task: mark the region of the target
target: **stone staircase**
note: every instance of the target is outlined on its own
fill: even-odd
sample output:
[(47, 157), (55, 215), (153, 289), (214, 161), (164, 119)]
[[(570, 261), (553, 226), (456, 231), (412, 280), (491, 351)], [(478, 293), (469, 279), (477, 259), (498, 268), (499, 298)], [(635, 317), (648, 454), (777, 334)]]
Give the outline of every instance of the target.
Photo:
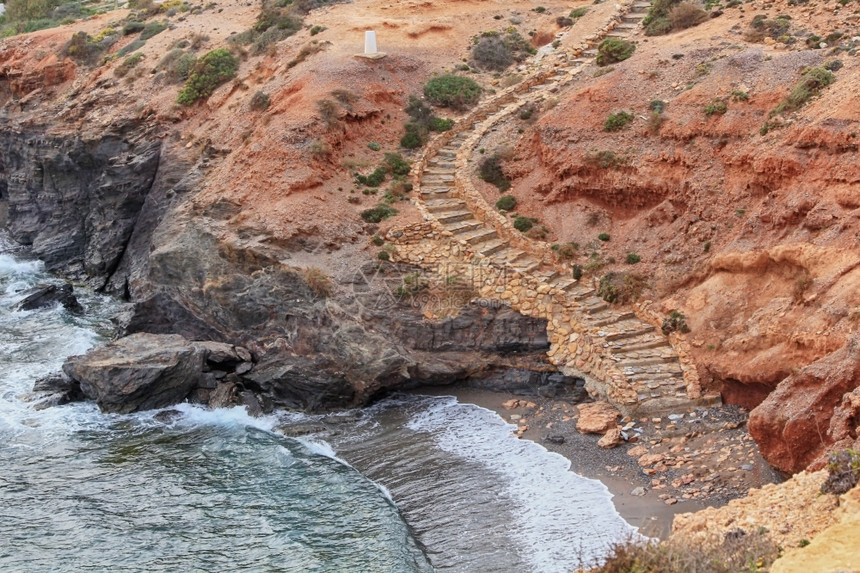
[[(561, 64), (541, 65), (528, 79), (481, 104), (449, 131), (431, 142), (413, 169), (417, 204), (426, 222), (389, 236), (401, 259), (429, 268), (448, 268), (452, 264), (468, 265), (471, 282), (484, 299), (499, 299), (522, 313), (546, 319), (551, 346), (547, 356), (566, 374), (585, 377), (589, 391), (615, 404), (624, 414), (657, 415), (717, 401), (718, 397), (701, 395), (698, 376), (682, 335), (664, 336), (657, 327), (661, 318), (644, 304), (625, 309), (610, 305), (598, 296), (593, 284), (575, 280), (567, 269), (556, 263), (548, 244), (527, 239), (511, 226), (511, 221), (490, 206), (472, 184), (469, 159), (475, 156), (475, 147), (487, 131), (506, 118), (576, 79), (583, 67), (593, 61), (597, 49), (588, 46)], [(628, 38), (637, 32), (650, 4), (635, 2), (619, 8), (603, 36)], [(592, 47), (602, 38), (593, 37)]]

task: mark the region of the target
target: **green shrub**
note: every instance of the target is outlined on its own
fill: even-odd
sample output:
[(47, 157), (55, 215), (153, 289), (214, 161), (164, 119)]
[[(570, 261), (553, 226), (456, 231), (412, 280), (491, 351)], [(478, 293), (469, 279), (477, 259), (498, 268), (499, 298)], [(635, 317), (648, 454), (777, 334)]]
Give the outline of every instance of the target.
[(132, 21), (128, 22), (123, 26), (122, 31), (122, 35), (129, 35), (137, 33), (143, 31), (146, 25), (142, 22), (136, 21)]
[(90, 65), (95, 64), (104, 48), (90, 36), (84, 32), (80, 31), (75, 33), (69, 41), (64, 46), (61, 51), (62, 54), (82, 63)]
[(727, 110), (727, 106), (725, 101), (719, 99), (715, 99), (709, 104), (704, 107), (704, 113), (709, 116), (716, 115), (720, 115), (725, 114)]
[(522, 216), (517, 216), (514, 221), (513, 225), (515, 229), (524, 233), (529, 231), (534, 225), (536, 221), (535, 219)]
[(406, 149), (417, 149), (424, 145), (425, 141), (425, 137), (422, 137), (420, 129), (418, 125), (414, 123), (407, 123), (405, 126), (406, 133), (400, 138), (400, 146)]
[(690, 28), (698, 25), (709, 19), (708, 13), (692, 2), (686, 1), (673, 7), (669, 12), (668, 16), (673, 28), (677, 30)]
[(481, 37), (476, 39), (476, 43), (472, 50), (472, 57), (475, 65), (483, 70), (502, 71), (515, 62), (521, 62), (529, 55), (537, 52), (515, 29), (509, 29), (504, 36), (496, 32), (485, 32)]
[(165, 72), (166, 80), (170, 83), (178, 83), (187, 80), (196, 63), (197, 59), (194, 55), (177, 48), (172, 50), (165, 55), (156, 67), (157, 70)]
[(445, 119), (434, 116), (430, 118), (429, 127), (430, 130), (436, 132), (442, 132), (450, 130), (454, 125), (454, 119)]
[(572, 276), (575, 280), (579, 280), (582, 278), (583, 270), (582, 266), (577, 264), (573, 266), (572, 271)]
[(384, 243), (384, 239), (378, 235), (373, 235), (370, 240), (373, 245), (378, 246), (382, 246)]
[(673, 26), (672, 23), (668, 17), (657, 17), (650, 21), (645, 27), (644, 32), (646, 36), (656, 36), (668, 34), (672, 30)]
[(378, 223), (398, 213), (397, 210), (389, 205), (384, 204), (380, 204), (372, 208), (363, 211), (359, 214), (363, 220), (369, 223)]
[(557, 257), (561, 260), (568, 260), (573, 259), (576, 255), (579, 248), (578, 244), (574, 242), (569, 242), (563, 245), (556, 245), (555, 249)]
[(635, 49), (635, 44), (626, 40), (615, 38), (605, 38), (598, 46), (598, 53), (595, 61), (598, 66), (604, 66), (625, 60), (631, 57)]
[(854, 488), (860, 480), (860, 452), (852, 450), (843, 450), (831, 454), (828, 459), (828, 476), (820, 488), (821, 494), (833, 494), (840, 495)]
[(131, 42), (116, 52), (116, 57), (123, 57), (136, 51), (140, 49), (144, 46), (146, 42), (138, 39)]
[(310, 30), (310, 36), (314, 36), (323, 31), (326, 29), (324, 26), (318, 25), (314, 25)]
[(492, 155), (481, 159), (479, 167), (479, 177), (483, 180), (496, 186), (502, 192), (507, 191), (511, 186), (510, 182), (505, 176), (501, 168), (501, 163), (503, 159), (502, 154), (496, 153)]
[(369, 187), (378, 187), (385, 179), (387, 173), (385, 167), (379, 166), (369, 175), (359, 175), (355, 178), (359, 183)]
[(626, 256), (626, 263), (629, 264), (636, 264), (640, 262), (641, 261), (641, 257), (637, 254), (633, 253), (628, 253)]
[(604, 131), (611, 132), (619, 131), (628, 125), (634, 119), (633, 115), (624, 111), (621, 111), (614, 114), (610, 114), (604, 123)]
[(384, 164), (387, 170), (394, 175), (399, 176), (403, 176), (408, 175), (411, 170), (410, 164), (400, 155), (396, 153), (386, 153), (384, 156)]
[(431, 103), (443, 107), (449, 107), (459, 110), (464, 110), (476, 104), (483, 89), (472, 79), (461, 76), (447, 74), (431, 79), (424, 87), (424, 94)]
[(610, 235), (607, 233), (600, 233), (597, 238), (601, 241), (606, 242), (610, 241)]
[(640, 296), (646, 285), (645, 277), (637, 274), (617, 273), (609, 273), (599, 279), (597, 294), (607, 302), (614, 303), (625, 304), (637, 300)]
[(804, 70), (801, 79), (794, 87), (791, 92), (771, 113), (771, 117), (778, 114), (797, 110), (807, 103), (811, 98), (820, 93), (821, 90), (835, 81), (835, 77), (832, 72), (821, 67), (811, 67)]
[(380, 151), (382, 147), (378, 142), (373, 142), (373, 141), (368, 143), (368, 148), (372, 150), (373, 151)]
[(731, 91), (731, 96), (732, 100), (738, 102), (745, 101), (749, 101), (749, 96), (747, 92), (742, 91), (738, 90)]
[(672, 311), (663, 322), (661, 326), (661, 330), (665, 336), (673, 332), (678, 331), (684, 333), (689, 333), (690, 329), (686, 323), (686, 317), (678, 311)]
[(141, 62), (144, 57), (142, 53), (137, 53), (127, 58), (114, 70), (114, 74), (119, 77), (123, 77), (127, 75), (129, 71), (135, 67)]
[(256, 111), (264, 111), (268, 109), (271, 103), (270, 96), (266, 93), (260, 90), (257, 90), (250, 99), (249, 104), (250, 109)]
[(190, 105), (201, 99), (208, 98), (216, 88), (225, 82), (235, 77), (239, 66), (239, 62), (228, 49), (220, 48), (209, 52), (197, 61), (184, 87), (178, 95), (177, 102), (184, 105)]
[(390, 260), (390, 256), (388, 252), (386, 251), (381, 251), (377, 254), (377, 258), (382, 261), (388, 261)]
[(587, 13), (588, 9), (587, 7), (581, 7), (574, 9), (570, 12), (569, 17), (575, 20), (579, 19)]
[(160, 22), (154, 21), (146, 24), (142, 32), (141, 31), (140, 39), (145, 41), (151, 38), (167, 29), (167, 22)]
[(495, 207), (500, 210), (509, 211), (513, 210), (517, 204), (517, 200), (514, 196), (510, 195), (502, 195), (495, 204)]
[(605, 169), (610, 168), (616, 169), (627, 163), (627, 159), (610, 150), (604, 150), (602, 151), (595, 151), (587, 153), (584, 157), (584, 163), (591, 165), (598, 166)]
[(652, 100), (649, 104), (649, 110), (662, 114), (667, 106), (667, 102), (660, 100)]

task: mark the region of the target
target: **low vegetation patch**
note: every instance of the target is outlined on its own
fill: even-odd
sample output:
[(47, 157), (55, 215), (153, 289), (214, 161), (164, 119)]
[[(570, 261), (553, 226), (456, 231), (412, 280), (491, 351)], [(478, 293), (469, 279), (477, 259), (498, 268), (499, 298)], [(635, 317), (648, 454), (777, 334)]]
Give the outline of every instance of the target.
[(854, 488), (860, 480), (860, 452), (848, 449), (833, 453), (829, 456), (827, 465), (828, 477), (822, 485), (821, 490), (821, 494), (835, 494), (840, 495)]
[(472, 55), (473, 65), (479, 69), (502, 72), (515, 62), (521, 62), (529, 56), (536, 53), (536, 49), (511, 26), (505, 33), (495, 32), (484, 32), (478, 37), (474, 38), (474, 45), (472, 49)]
[(369, 223), (378, 223), (398, 213), (397, 210), (389, 205), (383, 203), (369, 209), (363, 211), (359, 214), (363, 220)]
[(608, 116), (604, 123), (604, 131), (611, 132), (619, 131), (625, 128), (629, 123), (633, 121), (634, 117), (632, 114), (625, 111), (621, 111)]
[(114, 74), (118, 77), (124, 77), (143, 60), (143, 53), (137, 53), (127, 58), (114, 70)]
[(510, 188), (511, 184), (502, 171), (501, 164), (504, 159), (506, 154), (502, 152), (497, 152), (487, 157), (481, 159), (479, 167), (479, 177), (483, 180), (496, 186), (500, 192), (506, 191)]
[(707, 20), (709, 16), (697, 3), (691, 1), (673, 0), (655, 0), (651, 5), (648, 13), (642, 23), (645, 29), (645, 35), (650, 36), (664, 35), (674, 30), (680, 30), (695, 26)]
[(796, 39), (788, 33), (791, 27), (791, 17), (787, 15), (779, 15), (773, 19), (767, 19), (766, 16), (758, 14), (752, 19), (749, 27), (744, 36), (744, 40), (754, 43), (763, 43), (766, 37), (787, 44), (793, 43)]
[(500, 210), (507, 211), (511, 211), (515, 208), (517, 204), (517, 200), (514, 196), (510, 195), (503, 195), (495, 202), (495, 207)]
[(626, 157), (618, 154), (614, 151), (610, 150), (605, 150), (601, 151), (594, 151), (587, 153), (584, 157), (584, 163), (606, 169), (608, 168), (617, 169), (626, 164), (628, 161)]
[(519, 215), (515, 217), (513, 224), (514, 228), (519, 231), (525, 233), (531, 230), (538, 221), (537, 219)]
[(178, 48), (169, 51), (156, 66), (156, 70), (164, 72), (164, 77), (168, 83), (179, 83), (187, 80), (195, 66), (197, 59), (195, 55)]
[(719, 538), (715, 537), (705, 543), (697, 544), (632, 540), (615, 545), (603, 565), (591, 571), (591, 573), (687, 573), (696, 572), (719, 573), (750, 573), (764, 571), (780, 556), (781, 550), (770, 538), (764, 528), (748, 531), (738, 527)]
[(236, 57), (228, 50), (223, 47), (209, 52), (197, 60), (183, 88), (178, 95), (177, 102), (184, 105), (190, 105), (201, 99), (208, 98), (217, 87), (229, 80), (234, 78), (238, 70), (239, 63)]
[(405, 110), (411, 119), (404, 126), (405, 132), (400, 141), (400, 146), (409, 149), (415, 149), (423, 146), (426, 142), (430, 132), (441, 132), (450, 130), (454, 125), (454, 119), (440, 118), (433, 114), (433, 110), (417, 97), (411, 95)]
[(727, 105), (725, 101), (721, 99), (714, 99), (713, 101), (705, 106), (703, 110), (706, 116), (708, 116), (725, 114), (727, 110)]
[(258, 55), (264, 53), (269, 46), (293, 35), (303, 27), (303, 15), (307, 10), (303, 10), (303, 4), (299, 2), (287, 2), (283, 0), (263, 0), (262, 7), (255, 23), (250, 29), (230, 37), (229, 41), (241, 45), (249, 45), (252, 55)]
[(81, 31), (75, 33), (69, 41), (65, 44), (61, 50), (61, 54), (83, 64), (92, 65), (98, 62), (106, 47), (104, 43), (89, 35), (85, 32)]
[(632, 302), (638, 299), (647, 285), (645, 278), (639, 274), (617, 273), (608, 273), (599, 279), (598, 290), (598, 295), (607, 302), (612, 303), (624, 304)]
[(631, 57), (636, 47), (632, 42), (617, 38), (606, 38), (600, 42), (597, 49), (598, 53), (595, 61), (598, 66), (604, 66), (623, 61)]
[(320, 269), (316, 267), (311, 267), (303, 270), (302, 274), (305, 282), (315, 297), (321, 299), (326, 298), (332, 294), (333, 290), (333, 284), (331, 279)]
[(441, 107), (450, 107), (457, 110), (465, 110), (475, 105), (480, 97), (482, 89), (475, 81), (463, 76), (447, 74), (431, 79), (424, 87), (424, 95), (431, 104)]
[(823, 67), (809, 67), (803, 71), (801, 79), (793, 88), (789, 95), (771, 112), (770, 116), (772, 116), (798, 110), (804, 105), (813, 97), (819, 94), (823, 89), (831, 84), (835, 81), (835, 77), (833, 73)]
[(259, 90), (254, 93), (250, 99), (249, 104), (249, 109), (256, 111), (264, 111), (268, 109), (271, 103), (270, 96), (266, 93), (260, 90)]
[(686, 323), (686, 316), (677, 311), (671, 311), (668, 317), (664, 319), (660, 329), (665, 336), (676, 331), (683, 333), (689, 333), (690, 329)]

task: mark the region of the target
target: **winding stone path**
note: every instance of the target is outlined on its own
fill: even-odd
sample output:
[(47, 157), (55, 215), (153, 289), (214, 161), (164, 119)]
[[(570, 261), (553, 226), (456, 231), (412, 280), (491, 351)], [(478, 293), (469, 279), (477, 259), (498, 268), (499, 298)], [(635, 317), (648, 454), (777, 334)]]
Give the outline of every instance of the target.
[(470, 161), (481, 138), (492, 128), (527, 105), (539, 102), (575, 79), (596, 54), (596, 44), (604, 37), (628, 38), (637, 33), (650, 4), (641, 1), (618, 6), (609, 23), (599, 33), (592, 35), (590, 44), (564, 62), (542, 63), (522, 82), (495, 95), (459, 121), (453, 130), (432, 140), (414, 167), (416, 203), (426, 223), (392, 231), (388, 237), (396, 247), (396, 257), (441, 275), (449, 275), (456, 264), (458, 277), (465, 273), (483, 299), (498, 299), (522, 313), (547, 319), (551, 346), (547, 356), (566, 374), (585, 378), (589, 392), (609, 401), (627, 415), (660, 415), (689, 407), (718, 402), (719, 396), (702, 396), (699, 379), (683, 334), (663, 335), (658, 328), (663, 317), (652, 311), (648, 301), (626, 309), (611, 305), (598, 296), (592, 283), (573, 279), (569, 268), (556, 262), (548, 243), (528, 239), (512, 227), (511, 221), (488, 204), (472, 184)]

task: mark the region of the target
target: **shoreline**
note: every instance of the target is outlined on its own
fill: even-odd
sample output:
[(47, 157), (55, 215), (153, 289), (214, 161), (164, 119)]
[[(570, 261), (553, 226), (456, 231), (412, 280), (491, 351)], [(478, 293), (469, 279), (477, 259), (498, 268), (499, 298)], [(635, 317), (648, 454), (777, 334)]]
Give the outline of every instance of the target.
[[(641, 466), (637, 457), (627, 454), (632, 448), (645, 446), (650, 453), (666, 450), (677, 452), (680, 447), (671, 445), (677, 438), (667, 437), (668, 429), (642, 418), (638, 443), (624, 443), (612, 449), (599, 448), (597, 443), (601, 436), (596, 434), (580, 434), (575, 428), (577, 416), (576, 403), (567, 399), (517, 395), (509, 392), (482, 389), (458, 385), (415, 388), (408, 393), (438, 396), (451, 395), (461, 402), (475, 405), (492, 411), (520, 429), (514, 433), (566, 458), (570, 463), (570, 471), (587, 478), (600, 481), (608, 488), (617, 512), (644, 535), (664, 539), (670, 534), (674, 515), (724, 505), (731, 499), (745, 495), (750, 488), (778, 481), (778, 477), (755, 450), (753, 457), (745, 444), (754, 443), (747, 436), (744, 424), (732, 421), (704, 427), (697, 439), (704, 445), (713, 445), (718, 433), (720, 446), (713, 461), (718, 463), (709, 464), (709, 450), (704, 448), (699, 469), (670, 468), (657, 464), (656, 469)], [(511, 400), (529, 404), (510, 409), (502, 405)], [(545, 440), (548, 434), (564, 437), (563, 443)], [(708, 413), (721, 414), (726, 408), (708, 409)], [(706, 473), (703, 478), (690, 478), (696, 473)]]

